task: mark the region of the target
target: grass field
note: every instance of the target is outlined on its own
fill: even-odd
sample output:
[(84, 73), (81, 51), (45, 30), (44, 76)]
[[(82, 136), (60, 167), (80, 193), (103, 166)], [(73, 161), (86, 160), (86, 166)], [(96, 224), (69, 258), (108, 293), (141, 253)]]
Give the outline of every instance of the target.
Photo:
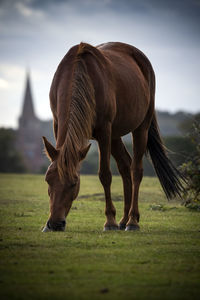
[[(102, 188), (96, 176), (81, 176), (81, 187), (78, 200), (75, 201), (67, 219), (67, 227), (65, 232), (41, 233), (41, 229), (47, 220), (49, 212), (47, 191), (47, 187), (43, 176), (33, 175), (0, 175), (0, 180), (0, 299), (127, 299), (199, 299), (200, 289), (200, 216), (198, 212), (188, 210), (175, 201), (167, 202), (156, 178), (144, 178), (141, 189), (140, 196), (141, 229), (137, 232), (102, 232), (105, 217), (104, 214), (104, 198)], [(114, 203), (117, 209), (117, 221), (121, 218), (123, 206), (121, 181), (119, 177), (113, 177), (112, 190)]]

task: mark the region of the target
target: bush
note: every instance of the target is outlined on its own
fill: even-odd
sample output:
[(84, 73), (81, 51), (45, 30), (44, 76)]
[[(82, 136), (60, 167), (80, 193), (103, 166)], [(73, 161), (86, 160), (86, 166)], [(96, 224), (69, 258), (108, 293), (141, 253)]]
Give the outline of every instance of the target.
[(186, 163), (182, 164), (181, 169), (181, 170), (188, 180), (188, 183), (186, 187), (185, 191), (183, 195), (184, 203), (186, 207), (200, 211), (200, 122), (196, 121), (193, 125), (193, 129), (191, 133), (190, 132), (190, 137), (192, 141), (195, 145), (196, 150), (196, 154), (190, 157), (190, 158)]

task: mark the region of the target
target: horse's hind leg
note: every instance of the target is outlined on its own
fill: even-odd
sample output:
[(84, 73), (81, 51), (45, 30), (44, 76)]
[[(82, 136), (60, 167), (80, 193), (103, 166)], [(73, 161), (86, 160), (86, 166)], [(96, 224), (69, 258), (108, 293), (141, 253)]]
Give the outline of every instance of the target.
[(113, 230), (118, 229), (118, 225), (115, 220), (116, 211), (114, 206), (112, 202), (111, 196), (110, 185), (111, 187), (112, 175), (110, 169), (110, 165), (111, 143), (111, 124), (109, 123), (105, 125), (105, 128), (101, 128), (101, 130), (97, 132), (98, 136), (98, 141), (100, 153), (100, 160), (99, 177), (104, 189), (105, 194), (106, 204), (105, 212), (107, 219), (106, 223), (104, 225), (104, 230)]
[(143, 176), (143, 156), (146, 150), (148, 135), (148, 130), (142, 128), (138, 128), (133, 134), (133, 151), (134, 153), (133, 160), (131, 168), (132, 170), (132, 174), (133, 190), (131, 206), (129, 213), (129, 219), (127, 224), (126, 225), (126, 230), (134, 230), (139, 229), (139, 224), (138, 226), (140, 216), (138, 206), (138, 197), (140, 184)]
[(132, 160), (121, 139), (121, 138), (113, 140), (112, 139), (111, 149), (111, 153), (115, 159), (116, 160), (119, 171), (122, 177), (124, 190), (124, 214), (122, 218), (119, 223), (119, 229), (121, 229), (122, 230), (126, 228), (126, 224), (128, 221), (128, 216), (131, 204), (132, 193), (132, 189), (131, 168), (131, 164)]

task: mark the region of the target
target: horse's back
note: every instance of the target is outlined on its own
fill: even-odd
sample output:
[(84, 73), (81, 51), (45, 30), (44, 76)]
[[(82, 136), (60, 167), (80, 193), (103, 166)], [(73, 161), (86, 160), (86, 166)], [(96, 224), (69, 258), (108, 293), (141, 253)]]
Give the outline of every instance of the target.
[(97, 46), (97, 49), (101, 50), (99, 51), (117, 53), (121, 56), (126, 55), (133, 59), (134, 60), (140, 68), (145, 78), (148, 80), (148, 78), (149, 72), (153, 74), (154, 76), (154, 72), (151, 64), (148, 58), (147, 57), (142, 51), (135, 47), (131, 45), (125, 43), (117, 42), (109, 42)]
[(113, 137), (121, 136), (131, 131), (134, 131), (144, 120), (151, 104), (150, 93), (148, 78), (152, 72), (152, 68), (150, 63), (146, 56), (139, 50), (133, 46), (116, 42), (118, 43), (108, 43), (100, 45), (97, 47), (104, 55), (109, 62), (115, 82), (116, 112), (112, 127)]

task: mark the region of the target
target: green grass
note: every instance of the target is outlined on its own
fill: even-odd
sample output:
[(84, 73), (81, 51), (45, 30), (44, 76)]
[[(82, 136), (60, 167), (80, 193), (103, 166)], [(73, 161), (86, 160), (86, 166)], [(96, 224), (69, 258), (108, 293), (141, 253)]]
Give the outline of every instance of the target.
[[(48, 217), (49, 212), (47, 191), (47, 187), (43, 176), (33, 175), (4, 175), (0, 174), (0, 297), (0, 299), (94, 299), (198, 299), (200, 292), (200, 225), (198, 212), (188, 210), (175, 201), (167, 202), (156, 178), (144, 178), (141, 188), (140, 195), (141, 230), (137, 232), (102, 232), (105, 220), (103, 190), (96, 176), (81, 176), (81, 187), (78, 200), (75, 201), (67, 219), (67, 227), (65, 232), (41, 233), (41, 229)], [(121, 178), (113, 177), (112, 191), (114, 203), (117, 209), (117, 220), (121, 219), (123, 208)]]

